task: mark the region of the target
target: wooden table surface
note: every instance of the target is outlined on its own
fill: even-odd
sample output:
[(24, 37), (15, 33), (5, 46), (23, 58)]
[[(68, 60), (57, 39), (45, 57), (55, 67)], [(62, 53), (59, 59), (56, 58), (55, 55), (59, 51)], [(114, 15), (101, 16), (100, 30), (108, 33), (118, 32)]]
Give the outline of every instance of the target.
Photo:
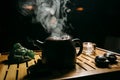
[[(36, 65), (38, 60), (39, 58), (40, 60), (40, 57), (41, 51), (36, 51), (35, 59), (33, 59), (29, 61), (23, 62), (25, 63), (13, 64), (5, 64), (4, 61), (8, 59), (8, 54), (4, 54), (0, 55), (0, 80), (44, 80), (48, 79), (46, 80), (53, 79), (51, 80), (56, 79), (54, 80), (59, 79), (57, 80), (66, 79), (71, 79), (82, 78), (86, 77), (91, 76), (102, 74), (105, 74), (113, 72), (119, 72), (120, 70), (120, 58), (118, 55), (117, 58), (117, 62), (119, 63), (115, 64), (108, 65), (110, 66), (107, 68), (99, 68), (95, 65), (95, 61), (94, 60), (97, 55), (102, 55), (106, 53), (108, 51), (100, 48), (96, 48), (96, 54), (92, 55), (86, 55), (82, 53), (79, 57), (77, 57), (76, 69), (74, 70), (72, 70), (66, 73), (65, 74), (58, 77), (53, 77), (43, 76), (43, 74), (41, 78), (41, 74), (37, 74), (39, 75), (36, 79), (32, 79), (29, 77), (25, 77), (30, 74), (29, 73), (28, 68), (33, 65)], [(54, 76), (61, 73), (57, 72), (53, 72), (53, 75), (51, 76), (55, 75)], [(120, 75), (119, 73), (118, 77)], [(38, 70), (39, 72), (39, 67)], [(94, 78), (93, 80), (95, 80)], [(99, 78), (98, 80), (100, 80)]]

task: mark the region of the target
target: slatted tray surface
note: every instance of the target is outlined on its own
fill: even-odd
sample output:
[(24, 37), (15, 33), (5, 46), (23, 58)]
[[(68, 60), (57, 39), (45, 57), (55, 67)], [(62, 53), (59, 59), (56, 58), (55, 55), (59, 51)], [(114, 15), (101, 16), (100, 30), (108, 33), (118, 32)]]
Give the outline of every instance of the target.
[[(79, 77), (89, 76), (99, 74), (111, 72), (118, 71), (120, 71), (120, 58), (118, 55), (117, 58), (117, 62), (119, 63), (110, 65), (109, 66), (108, 68), (100, 68), (96, 67), (94, 59), (95, 59), (96, 55), (101, 55), (105, 53), (106, 53), (106, 51), (98, 49), (96, 49), (96, 54), (92, 55), (88, 55), (90, 56), (83, 54), (81, 54), (78, 58), (77, 56), (76, 69), (69, 72), (61, 76), (56, 78), (56, 77), (53, 79), (67, 79)], [(36, 52), (35, 59), (33, 59), (29, 61), (23, 62), (25, 63), (15, 64), (4, 64), (4, 61), (7, 60), (8, 55), (4, 54), (3, 53), (0, 57), (0, 80), (28, 80), (28, 79), (24, 77), (28, 75), (29, 75), (28, 68), (33, 65), (37, 64), (38, 59), (40, 59), (40, 56), (41, 52), (37, 51)], [(40, 80), (45, 78), (47, 77), (39, 77), (39, 79), (37, 80)], [(57, 72), (53, 73), (56, 74), (56, 73)]]

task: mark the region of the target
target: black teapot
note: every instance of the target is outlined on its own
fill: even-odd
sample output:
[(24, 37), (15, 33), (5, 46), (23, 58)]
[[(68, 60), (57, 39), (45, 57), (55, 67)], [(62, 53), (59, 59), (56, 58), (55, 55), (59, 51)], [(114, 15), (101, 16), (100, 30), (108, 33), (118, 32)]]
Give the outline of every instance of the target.
[[(42, 46), (42, 64), (44, 64), (50, 68), (57, 69), (73, 69), (75, 68), (76, 58), (78, 56), (82, 53), (83, 46), (81, 40), (77, 38), (73, 39), (68, 35), (65, 35), (61, 37), (51, 36), (47, 38), (46, 38), (44, 42), (39, 41), (38, 39), (37, 42), (38, 43), (41, 48)], [(76, 46), (77, 44), (80, 48), (77, 54), (76, 50)]]

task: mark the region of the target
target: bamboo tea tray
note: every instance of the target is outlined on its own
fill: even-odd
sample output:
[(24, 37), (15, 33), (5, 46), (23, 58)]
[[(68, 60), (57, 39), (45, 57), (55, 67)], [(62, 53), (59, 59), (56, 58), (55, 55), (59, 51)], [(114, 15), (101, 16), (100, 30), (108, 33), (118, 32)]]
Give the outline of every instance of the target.
[[(75, 70), (72, 70), (60, 76), (56, 76), (56, 75), (61, 73), (57, 72), (53, 72), (53, 75), (51, 76), (45, 76), (45, 75), (41, 77), (41, 74), (37, 74), (40, 75), (34, 79), (32, 79), (28, 76), (29, 74), (28, 68), (33, 65), (36, 65), (39, 58), (40, 60), (41, 58), (41, 51), (34, 51), (36, 52), (35, 59), (33, 59), (29, 61), (23, 62), (25, 63), (13, 64), (7, 64), (3, 63), (7, 60), (8, 57), (8, 54), (4, 53), (1, 53), (0, 58), (0, 80), (44, 80), (48, 79), (46, 80), (52, 79), (56, 80), (65, 79), (70, 79), (83, 78), (94, 76), (101, 74), (105, 74), (109, 73), (108, 74), (113, 72), (115, 74), (114, 72), (120, 72), (120, 58), (118, 55), (117, 57), (117, 61), (118, 63), (117, 64), (113, 64), (111, 65), (107, 68), (99, 68), (95, 65), (95, 61), (94, 60), (97, 55), (102, 55), (106, 53), (108, 51), (100, 48), (96, 48), (96, 54), (92, 55), (86, 55), (82, 53), (81, 55), (77, 57), (76, 68)], [(119, 73), (118, 77), (120, 75)], [(39, 72), (39, 67), (38, 70)], [(102, 76), (105, 77), (107, 76)], [(93, 77), (91, 79), (93, 78), (94, 79)]]

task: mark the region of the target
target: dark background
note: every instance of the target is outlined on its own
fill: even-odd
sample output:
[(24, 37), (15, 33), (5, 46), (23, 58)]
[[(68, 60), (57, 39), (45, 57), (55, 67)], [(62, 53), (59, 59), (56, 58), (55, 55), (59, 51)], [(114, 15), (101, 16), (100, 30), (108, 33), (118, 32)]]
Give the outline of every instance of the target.
[[(83, 41), (91, 41), (97, 44), (98, 47), (109, 49), (105, 46), (106, 42), (106, 38), (110, 37), (108, 36), (113, 37), (119, 39), (120, 35), (119, 27), (120, 25), (119, 21), (120, 17), (120, 1), (118, 0), (71, 0), (72, 4), (69, 5), (69, 7), (73, 10), (69, 13), (68, 14), (68, 21), (72, 24), (73, 28), (70, 32), (70, 33), (73, 37), (73, 38), (77, 37), (81, 39)], [(3, 0), (2, 2), (1, 0), (0, 11), (0, 20), (1, 18), (0, 27), (0, 52), (9, 51), (11, 47), (14, 43), (19, 42), (24, 46), (31, 49), (36, 49), (32, 44), (34, 39), (35, 40), (38, 39), (42, 41), (49, 35), (39, 23), (31, 23), (31, 19), (33, 19), (29, 16), (24, 16), (20, 14), (17, 10), (17, 0)], [(77, 6), (78, 7), (82, 7), (85, 9), (82, 11), (76, 11)], [(113, 43), (114, 45), (114, 42)], [(116, 44), (117, 46), (117, 43)]]

